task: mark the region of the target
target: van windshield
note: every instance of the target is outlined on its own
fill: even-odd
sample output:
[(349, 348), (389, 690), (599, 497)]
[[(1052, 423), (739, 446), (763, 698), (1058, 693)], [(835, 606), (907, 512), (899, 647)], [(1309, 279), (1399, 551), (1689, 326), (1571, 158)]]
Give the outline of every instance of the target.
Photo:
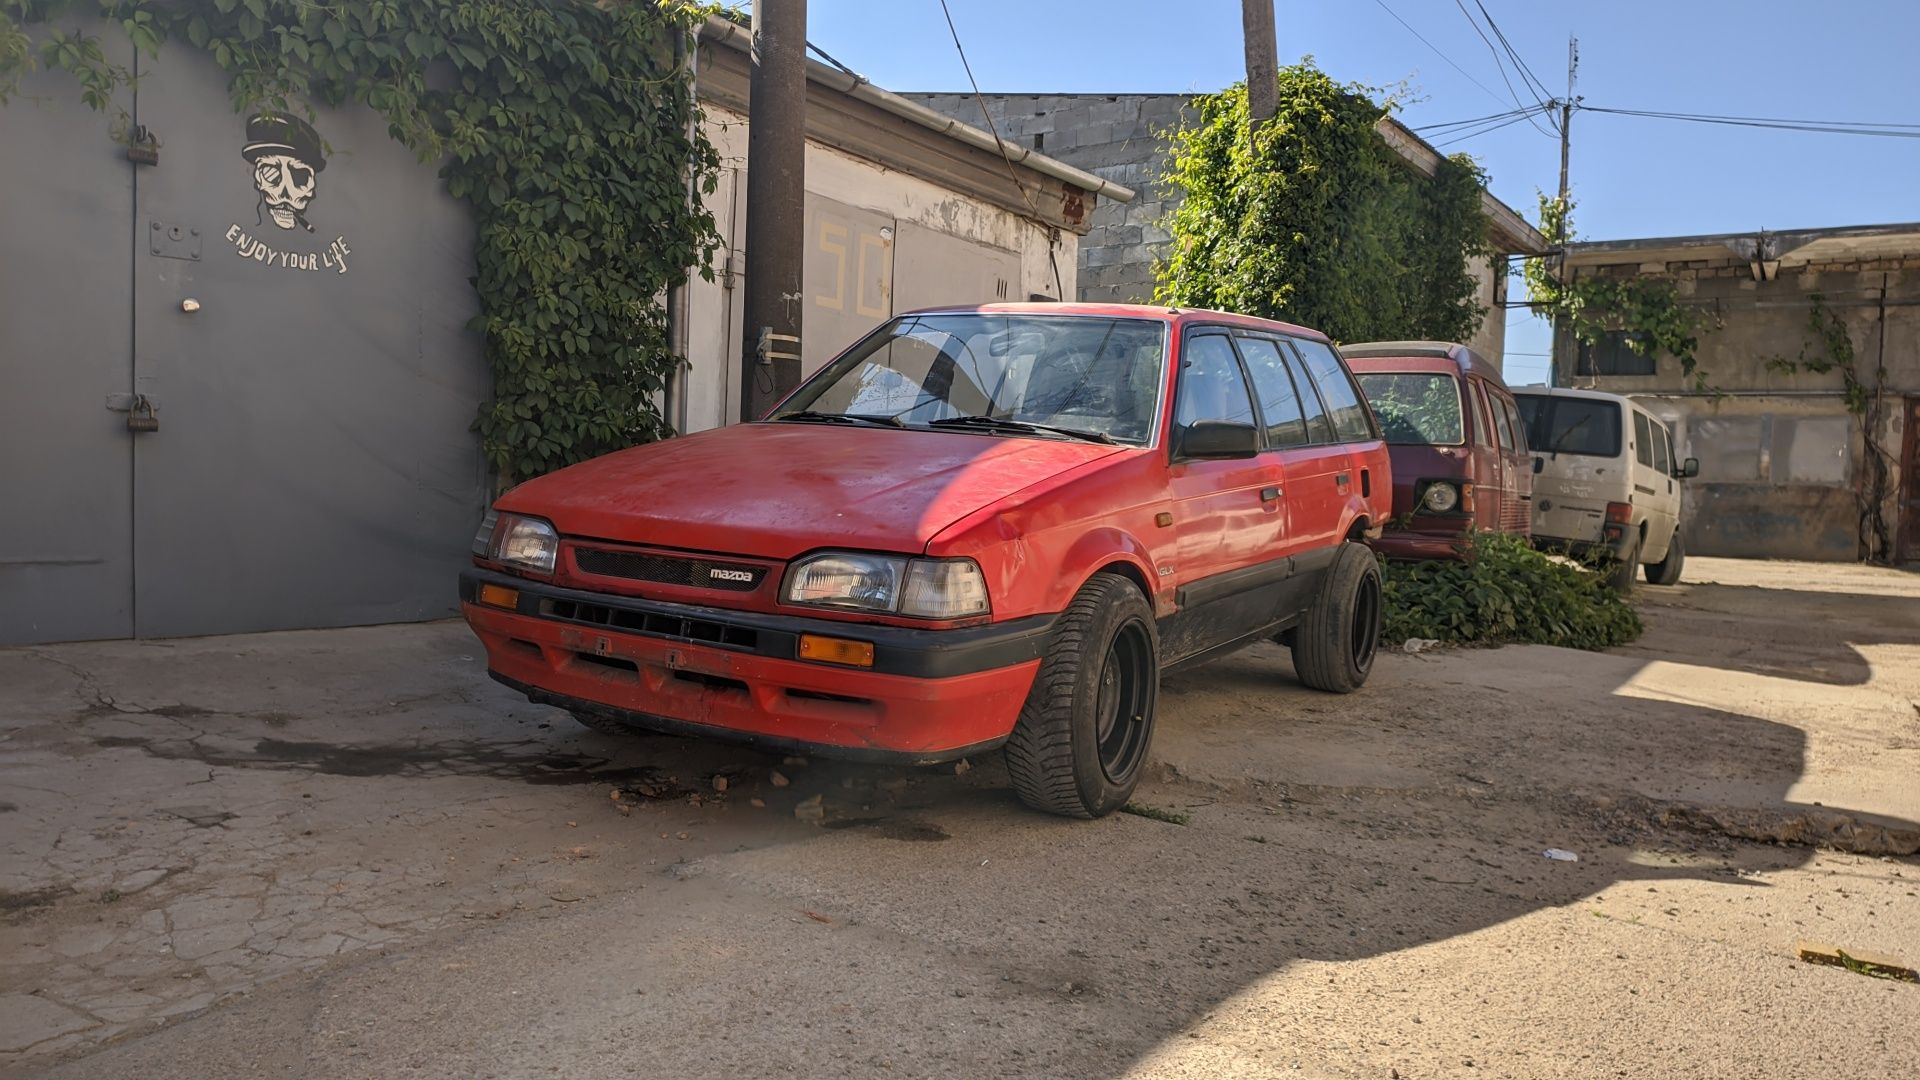
[(1594, 399), (1517, 394), (1516, 399), (1525, 423), (1529, 446), (1537, 452), (1578, 454), (1605, 457), (1619, 456), (1621, 443), (1620, 412), (1615, 402)]
[(1356, 376), (1380, 423), (1385, 441), (1391, 445), (1460, 445), (1463, 441), (1462, 409), (1457, 380), (1453, 376), (1435, 373), (1355, 372)]

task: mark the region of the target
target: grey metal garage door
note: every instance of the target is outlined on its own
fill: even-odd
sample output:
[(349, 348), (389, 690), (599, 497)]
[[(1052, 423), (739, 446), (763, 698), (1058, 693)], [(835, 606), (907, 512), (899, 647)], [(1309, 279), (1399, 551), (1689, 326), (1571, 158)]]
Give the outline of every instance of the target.
[[(478, 337), (463, 327), (474, 312), (471, 218), (369, 109), (321, 110), (315, 120), (234, 114), (221, 71), (195, 50), (168, 46), (157, 59), (138, 57), (138, 92), (125, 100), (134, 121), (158, 138), (158, 165), (133, 165), (109, 136), (107, 119), (78, 106), (72, 82), (37, 74), (0, 119), (0, 403), (0, 643), (130, 636), (176, 636), (431, 618), (453, 610), (452, 581), (485, 498), (486, 473), (470, 423), (489, 386)], [(136, 63), (109, 30), (101, 42)]]

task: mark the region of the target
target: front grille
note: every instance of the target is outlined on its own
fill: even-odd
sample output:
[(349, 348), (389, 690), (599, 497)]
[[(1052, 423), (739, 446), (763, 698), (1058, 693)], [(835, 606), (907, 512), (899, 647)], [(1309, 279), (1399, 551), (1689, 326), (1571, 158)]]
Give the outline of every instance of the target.
[(706, 643), (752, 651), (758, 646), (758, 632), (752, 628), (736, 626), (714, 620), (634, 610), (572, 600), (542, 599), (541, 615), (569, 622), (605, 627), (648, 636)]
[(766, 568), (745, 564), (667, 555), (583, 547), (575, 550), (575, 560), (580, 570), (588, 574), (680, 586), (749, 593), (758, 588), (767, 573)]

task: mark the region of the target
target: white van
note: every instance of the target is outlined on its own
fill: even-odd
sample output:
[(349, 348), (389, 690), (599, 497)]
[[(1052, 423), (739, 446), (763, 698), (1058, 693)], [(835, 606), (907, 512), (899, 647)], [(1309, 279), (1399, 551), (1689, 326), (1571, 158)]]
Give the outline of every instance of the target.
[(1619, 590), (1630, 589), (1641, 565), (1650, 584), (1669, 585), (1678, 582), (1685, 557), (1680, 532), (1683, 498), (1682, 479), (1698, 474), (1698, 459), (1676, 460), (1670, 431), (1663, 422), (1629, 399), (1618, 395), (1577, 389), (1512, 388), (1526, 427), (1534, 464), (1532, 528), (1536, 545), (1583, 555), (1609, 551), (1619, 561), (1609, 581)]

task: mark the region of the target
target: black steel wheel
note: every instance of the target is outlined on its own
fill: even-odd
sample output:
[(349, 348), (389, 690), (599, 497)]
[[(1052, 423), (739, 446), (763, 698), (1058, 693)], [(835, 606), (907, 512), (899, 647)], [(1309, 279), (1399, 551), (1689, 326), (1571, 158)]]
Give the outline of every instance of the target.
[(1303, 684), (1328, 692), (1349, 693), (1364, 685), (1377, 654), (1383, 614), (1381, 574), (1375, 553), (1362, 544), (1349, 541), (1342, 544), (1309, 611), (1293, 633), (1292, 652), (1296, 673)]
[(1014, 788), (1026, 805), (1046, 812), (1081, 818), (1100, 817), (1124, 806), (1139, 781), (1150, 748), (1159, 682), (1158, 640), (1151, 607), (1139, 588), (1125, 578), (1101, 573), (1085, 584), (1059, 619), (1032, 688), (1003, 752)]

